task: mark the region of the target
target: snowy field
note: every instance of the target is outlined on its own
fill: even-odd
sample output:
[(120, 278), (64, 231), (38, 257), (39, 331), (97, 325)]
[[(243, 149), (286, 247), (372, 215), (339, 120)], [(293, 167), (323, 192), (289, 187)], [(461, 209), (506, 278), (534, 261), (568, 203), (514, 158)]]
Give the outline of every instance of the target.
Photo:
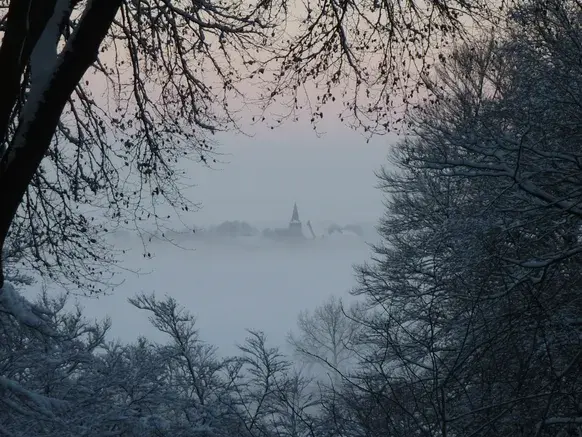
[(165, 338), (151, 328), (146, 315), (130, 305), (126, 300), (137, 292), (154, 293), (161, 297), (165, 294), (173, 297), (196, 316), (202, 339), (217, 346), (221, 355), (235, 352), (236, 343), (244, 341), (246, 328), (264, 330), (272, 344), (284, 346), (286, 333), (295, 326), (297, 314), (304, 309), (311, 309), (333, 294), (349, 299), (348, 291), (355, 283), (352, 266), (369, 258), (369, 246), (359, 237), (343, 235), (320, 240), (309, 240), (299, 243), (285, 243), (256, 238), (221, 239), (206, 241), (185, 237), (182, 244), (194, 250), (185, 250), (164, 242), (151, 243), (153, 257), (150, 261), (143, 258), (139, 241), (124, 239), (123, 244), (135, 247), (123, 261), (124, 268), (141, 270), (141, 274), (129, 273), (124, 275), (124, 283), (117, 288), (113, 294), (95, 299), (84, 298), (80, 300), (87, 316), (93, 318), (102, 318), (109, 314), (113, 322), (112, 336), (123, 341), (131, 341), (142, 335), (161, 342)]

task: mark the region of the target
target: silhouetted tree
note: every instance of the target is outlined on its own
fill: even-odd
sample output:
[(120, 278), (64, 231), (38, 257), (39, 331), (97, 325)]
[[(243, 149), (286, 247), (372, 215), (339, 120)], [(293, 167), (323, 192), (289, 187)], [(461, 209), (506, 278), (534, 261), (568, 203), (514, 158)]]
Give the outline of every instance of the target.
[(332, 296), (312, 311), (302, 311), (299, 315), (297, 321), (297, 333), (291, 332), (288, 336), (288, 341), (302, 359), (320, 364), (333, 371), (341, 370), (345, 365), (349, 364), (350, 358), (354, 358), (357, 354), (355, 350), (360, 326), (359, 322), (353, 318), (358, 311), (356, 304), (346, 311), (340, 298)]
[(580, 131), (582, 75), (578, 63), (582, 38), (582, 8), (577, 1), (547, 1), (542, 10), (535, 0), (515, 9), (507, 28), (493, 39), (477, 39), (471, 44), (459, 46), (434, 77), (427, 81), (438, 100), (424, 104), (413, 116), (410, 135), (394, 149), (393, 160), (398, 169), (380, 172), (381, 187), (387, 195), (387, 210), (379, 228), (384, 242), (375, 248), (374, 261), (358, 270), (360, 293), (373, 309), (364, 316), (366, 353), (361, 356), (359, 372), (352, 379), (362, 399), (353, 414), (375, 413), (367, 419), (389, 435), (464, 436), (515, 436), (574, 435), (581, 432), (579, 402), (582, 390), (580, 317), (582, 313), (580, 239)]

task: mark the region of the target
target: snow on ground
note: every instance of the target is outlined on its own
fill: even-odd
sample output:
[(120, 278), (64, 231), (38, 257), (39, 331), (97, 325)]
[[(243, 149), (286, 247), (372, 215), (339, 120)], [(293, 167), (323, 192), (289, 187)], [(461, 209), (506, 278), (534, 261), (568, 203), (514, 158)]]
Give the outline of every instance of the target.
[(244, 341), (246, 328), (263, 330), (273, 345), (284, 345), (286, 333), (295, 326), (297, 314), (304, 309), (312, 309), (334, 293), (349, 300), (348, 290), (355, 285), (352, 266), (369, 258), (369, 246), (359, 238), (330, 238), (292, 243), (286, 243), (255, 238), (219, 239), (203, 241), (190, 237), (181, 242), (195, 250), (184, 250), (165, 242), (153, 242), (151, 247), (153, 259), (144, 260), (138, 240), (133, 240), (134, 249), (127, 255), (123, 265), (130, 269), (140, 269), (142, 274), (126, 273), (125, 282), (110, 295), (95, 299), (81, 298), (81, 303), (88, 317), (99, 318), (109, 315), (113, 322), (112, 335), (123, 341), (132, 341), (140, 335), (162, 342), (165, 338), (148, 325), (147, 315), (132, 307), (126, 300), (137, 292), (154, 293), (161, 297), (165, 294), (172, 296), (196, 316), (202, 339), (217, 346), (221, 354), (231, 354), (236, 351), (235, 344)]

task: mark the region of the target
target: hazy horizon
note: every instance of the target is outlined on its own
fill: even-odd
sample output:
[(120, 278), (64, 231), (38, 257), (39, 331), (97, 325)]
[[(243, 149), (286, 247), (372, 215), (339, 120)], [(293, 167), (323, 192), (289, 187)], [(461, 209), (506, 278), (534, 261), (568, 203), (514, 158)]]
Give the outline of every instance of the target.
[[(168, 242), (154, 240), (147, 248), (153, 258), (143, 258), (143, 247), (137, 235), (122, 237), (113, 235), (115, 248), (127, 250), (120, 260), (120, 267), (127, 270), (116, 278), (122, 283), (108, 295), (96, 299), (78, 298), (87, 317), (100, 319), (109, 315), (114, 323), (110, 337), (126, 342), (145, 336), (153, 340), (164, 341), (163, 337), (150, 326), (146, 314), (132, 307), (126, 300), (138, 293), (154, 293), (161, 298), (166, 295), (174, 297), (178, 303), (197, 316), (202, 339), (217, 346), (222, 354), (236, 353), (235, 344), (243, 342), (247, 329), (264, 330), (273, 345), (284, 346), (286, 334), (293, 328), (300, 310), (313, 309), (331, 295), (351, 299), (348, 292), (355, 284), (352, 266), (369, 260), (370, 250), (368, 237), (340, 236), (311, 240), (309, 231), (303, 227), (306, 240), (297, 244), (260, 239), (252, 240), (199, 239), (178, 233), (171, 236), (185, 250)], [(375, 224), (383, 213), (382, 194), (377, 188), (375, 172), (384, 164), (394, 137), (377, 137), (368, 143), (360, 134), (333, 120), (322, 125), (323, 135), (318, 137), (308, 122), (290, 123), (273, 130), (259, 126), (253, 138), (230, 133), (219, 136), (219, 162), (211, 169), (187, 161), (183, 166), (193, 186), (184, 192), (190, 200), (201, 203), (200, 209), (181, 214), (182, 223), (192, 227), (207, 227), (227, 221), (244, 221), (256, 227), (287, 227), (295, 201), (303, 224), (310, 219), (318, 237), (326, 236), (325, 223), (349, 224), (358, 223)], [(169, 225), (179, 231), (181, 224), (171, 219)]]
[(218, 162), (210, 170), (199, 165), (188, 167), (188, 178), (195, 186), (187, 191), (190, 199), (201, 204), (201, 208), (186, 216), (199, 226), (205, 226), (228, 220), (255, 222), (278, 220), (286, 221), (290, 216), (293, 204), (297, 202), (302, 219), (315, 221), (364, 222), (377, 221), (383, 211), (382, 194), (376, 187), (375, 171), (385, 164), (390, 145), (394, 143), (394, 137), (376, 137), (367, 143), (364, 137), (337, 121), (323, 124), (324, 136), (318, 137), (307, 122), (290, 123), (273, 130), (260, 128), (252, 138), (241, 135), (226, 134), (218, 138), (220, 142)]

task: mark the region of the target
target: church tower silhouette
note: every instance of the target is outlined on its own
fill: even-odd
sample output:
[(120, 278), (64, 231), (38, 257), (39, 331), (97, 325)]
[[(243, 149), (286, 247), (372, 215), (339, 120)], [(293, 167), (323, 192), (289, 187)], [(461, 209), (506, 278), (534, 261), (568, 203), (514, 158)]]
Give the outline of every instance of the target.
[(293, 237), (304, 237), (302, 230), (302, 224), (299, 218), (299, 217), (297, 205), (295, 202), (292, 215), (288, 230), (289, 231), (289, 235)]

